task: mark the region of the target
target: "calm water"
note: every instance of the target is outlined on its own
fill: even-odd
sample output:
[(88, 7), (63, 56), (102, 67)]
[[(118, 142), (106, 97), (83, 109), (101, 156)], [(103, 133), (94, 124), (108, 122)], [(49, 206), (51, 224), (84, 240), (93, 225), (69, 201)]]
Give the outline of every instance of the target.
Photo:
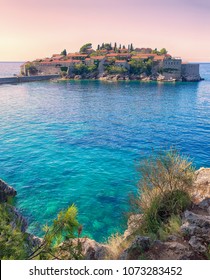
[(18, 193), (15, 203), (28, 218), (30, 224), (29, 231), (40, 235), (43, 224), (53, 219), (60, 210), (73, 203), (77, 204), (79, 211), (79, 218), (85, 229), (85, 233), (94, 238), (101, 241), (117, 230), (123, 230), (125, 223), (122, 217), (128, 206), (128, 194), (135, 189), (135, 185), (138, 178), (136, 167), (137, 162), (152, 151), (172, 146), (176, 147), (193, 159), (197, 168), (203, 166), (210, 167), (210, 64), (202, 64), (201, 69), (202, 76), (207, 79), (199, 83), (187, 83), (165, 84), (132, 82), (104, 83), (97, 81), (74, 81), (58, 83), (44, 82), (0, 86), (0, 177), (16, 188)]
[(12, 77), (12, 76), (20, 74), (20, 66), (24, 63), (22, 62), (0, 62), (0, 77)]

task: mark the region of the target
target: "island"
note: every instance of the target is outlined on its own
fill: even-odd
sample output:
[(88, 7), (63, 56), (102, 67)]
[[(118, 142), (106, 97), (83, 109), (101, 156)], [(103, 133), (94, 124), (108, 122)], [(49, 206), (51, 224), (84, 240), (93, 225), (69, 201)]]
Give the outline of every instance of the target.
[(91, 43), (87, 43), (80, 48), (79, 52), (69, 53), (68, 54), (65, 48), (60, 54), (54, 54), (50, 57), (35, 60), (26, 62), (21, 66), (21, 76), (41, 76), (58, 75), (62, 77), (62, 79), (95, 79), (111, 81), (129, 80), (152, 81), (166, 82), (185, 81), (198, 81), (202, 80), (200, 75), (198, 63), (184, 63), (180, 57), (172, 57), (165, 48), (159, 49), (133, 47), (133, 43), (127, 46), (115, 43), (112, 47), (112, 43), (103, 43), (94, 50)]

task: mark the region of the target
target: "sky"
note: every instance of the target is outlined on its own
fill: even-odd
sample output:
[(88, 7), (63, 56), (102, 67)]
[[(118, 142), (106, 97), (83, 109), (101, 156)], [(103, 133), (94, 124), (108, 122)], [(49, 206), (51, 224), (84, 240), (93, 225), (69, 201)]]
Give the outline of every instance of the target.
[(59, 53), (66, 48), (68, 53), (78, 51), (81, 46), (86, 43), (92, 43), (94, 48), (99, 44), (105, 42), (114, 44), (116, 42), (125, 45), (132, 43), (136, 47), (166, 48), (170, 54), (176, 57), (182, 57), (183, 61), (196, 62), (210, 62), (210, 0), (120, 0), (116, 1), (112, 0), (101, 1), (97, 0), (4, 0), (0, 0), (0, 61), (26, 61), (38, 58), (49, 57), (53, 54)]

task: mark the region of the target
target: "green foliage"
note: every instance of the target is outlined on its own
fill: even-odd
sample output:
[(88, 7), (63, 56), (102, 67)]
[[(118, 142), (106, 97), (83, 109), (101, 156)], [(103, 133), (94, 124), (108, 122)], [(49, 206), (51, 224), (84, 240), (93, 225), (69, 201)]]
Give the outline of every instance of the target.
[(97, 65), (92, 65), (88, 66), (82, 63), (74, 65), (74, 68), (72, 70), (75, 75), (81, 75), (91, 73), (97, 70)]
[(111, 43), (102, 43), (101, 47), (100, 45), (99, 48), (101, 50), (108, 50), (106, 51), (111, 50), (112, 50), (112, 48)]
[[(151, 233), (155, 235), (156, 233), (158, 238), (161, 231), (162, 229), (162, 231), (166, 231), (167, 227), (164, 225), (169, 223), (172, 216), (179, 216), (185, 210), (190, 206), (191, 202), (189, 195), (185, 192), (181, 190), (174, 190), (174, 191), (167, 193), (163, 195), (160, 194), (155, 197), (151, 203), (150, 207), (144, 212), (144, 215), (142, 223), (141, 228), (142, 233), (146, 234), (150, 234)], [(163, 232), (162, 233), (163, 236)]]
[(65, 48), (61, 53), (61, 55), (67, 56), (67, 52)]
[(172, 215), (169, 219), (167, 223), (168, 224), (165, 224), (161, 227), (159, 228), (158, 233), (160, 240), (164, 241), (171, 235), (175, 235), (173, 234), (180, 235), (180, 229), (182, 222), (181, 217), (178, 215)]
[(166, 49), (164, 48), (162, 48), (159, 52), (156, 47), (152, 52), (153, 54), (162, 55), (167, 54), (168, 53)]
[(91, 48), (92, 48), (92, 43), (88, 43), (84, 45), (80, 48), (80, 53), (86, 53), (87, 50)]
[(81, 259), (82, 257), (81, 249), (81, 245), (78, 238), (76, 244), (74, 239), (80, 235), (81, 231), (81, 227), (77, 219), (78, 212), (76, 207), (73, 205), (66, 210), (59, 213), (51, 226), (44, 226), (45, 235), (43, 239), (42, 243), (29, 257), (29, 259), (59, 259), (61, 256), (66, 255), (68, 259)]
[(164, 48), (163, 47), (160, 51), (160, 55), (162, 55), (167, 54), (167, 50)]
[(145, 74), (149, 75), (151, 74), (152, 64), (152, 60), (148, 59), (150, 60), (140, 61), (132, 59), (129, 64), (130, 64), (130, 74), (140, 75), (138, 74), (147, 73)]
[(26, 72), (27, 70), (30, 75), (34, 75), (37, 74), (38, 70), (37, 69), (33, 63), (30, 62), (26, 64), (25, 66)]
[(134, 50), (134, 48), (132, 43), (131, 42), (130, 51), (133, 52)]
[(136, 205), (143, 214), (143, 219), (140, 231), (143, 234), (154, 235), (158, 235), (159, 230), (163, 225), (168, 223), (173, 215), (178, 216), (191, 204), (191, 200), (190, 196), (193, 189), (194, 173), (194, 169), (191, 162), (186, 159), (173, 150), (170, 150), (156, 156), (152, 156), (148, 159), (142, 162), (139, 168), (141, 175), (141, 179), (138, 184), (139, 196), (136, 201)]
[(26, 259), (27, 256), (26, 243), (25, 235), (21, 232), (20, 228), (16, 227), (14, 230), (11, 225), (13, 218), (10, 213), (9, 208), (10, 206), (5, 203), (1, 204), (0, 205), (0, 259), (3, 260), (17, 260)]
[(118, 66), (110, 65), (109, 66), (105, 66), (107, 67), (105, 68), (108, 73), (111, 74), (123, 74), (127, 73), (128, 70), (126, 68)]

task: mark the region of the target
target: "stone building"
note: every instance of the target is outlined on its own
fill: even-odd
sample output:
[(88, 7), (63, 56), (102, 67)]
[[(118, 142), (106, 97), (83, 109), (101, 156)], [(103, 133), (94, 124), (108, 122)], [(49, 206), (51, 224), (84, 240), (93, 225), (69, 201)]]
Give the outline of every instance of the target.
[(162, 69), (162, 73), (166, 80), (170, 79), (181, 80), (181, 70), (182, 60), (178, 58), (168, 58), (170, 59), (165, 59), (159, 63)]

